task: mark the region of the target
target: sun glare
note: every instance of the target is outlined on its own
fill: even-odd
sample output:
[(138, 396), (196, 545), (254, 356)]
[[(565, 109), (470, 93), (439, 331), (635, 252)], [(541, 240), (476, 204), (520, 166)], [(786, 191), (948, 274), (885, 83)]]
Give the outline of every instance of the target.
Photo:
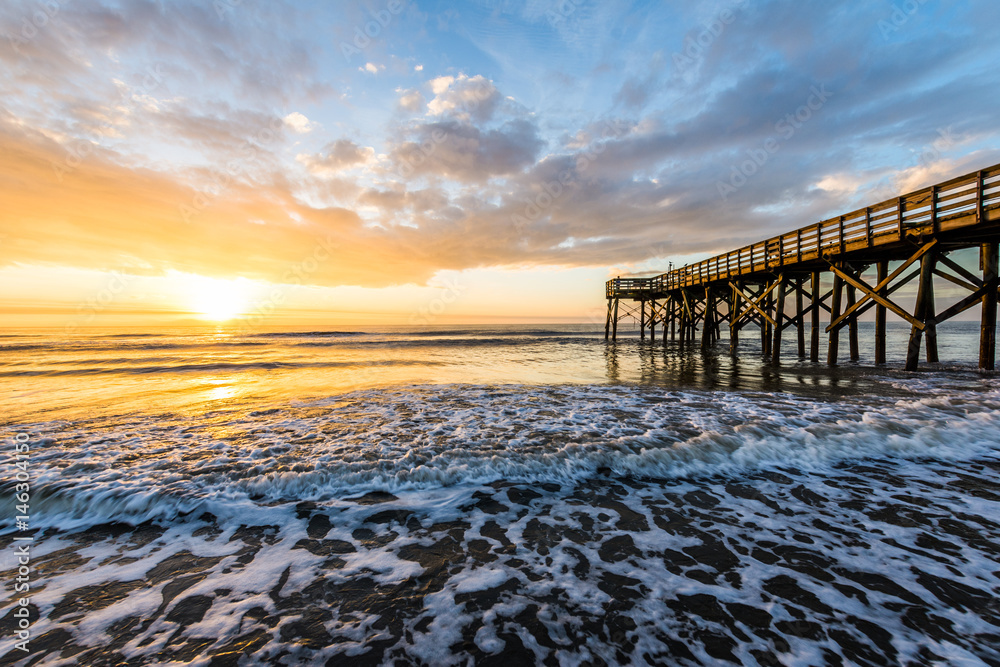
[(222, 321), (231, 319), (245, 312), (249, 306), (251, 295), (251, 282), (245, 279), (231, 280), (224, 280), (199, 277), (191, 282), (191, 308), (204, 319), (216, 321)]

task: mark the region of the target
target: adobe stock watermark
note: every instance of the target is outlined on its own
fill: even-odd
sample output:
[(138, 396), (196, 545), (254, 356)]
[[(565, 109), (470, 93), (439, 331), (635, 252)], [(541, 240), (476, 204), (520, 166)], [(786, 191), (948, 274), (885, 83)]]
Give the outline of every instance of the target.
[[(411, 148), (406, 155), (400, 155), (399, 164), (395, 171), (400, 178), (409, 178), (415, 174), (416, 170), (435, 154), (439, 146), (450, 138), (450, 133), (440, 127), (435, 127), (430, 133), (429, 137), (418, 143), (413, 143)], [(495, 94), (496, 90), (490, 81), (484, 78), (471, 90), (472, 96), (468, 98), (464, 98), (461, 104), (454, 111), (460, 114), (470, 114), (477, 110), (479, 106), (488, 100)]]
[(91, 324), (98, 315), (111, 306), (134, 279), (134, 277), (121, 271), (116, 270), (111, 272), (111, 277), (103, 288), (97, 294), (78, 306), (76, 318), (65, 326), (65, 333), (71, 334), (77, 333), (81, 327)]
[(922, 5), (926, 4), (929, 0), (905, 0), (904, 2), (893, 5), (891, 13), (887, 19), (881, 19), (877, 24), (883, 40), (889, 41), (890, 37), (899, 31), (912, 17), (918, 13)]
[(573, 169), (568, 169), (560, 172), (555, 180), (542, 182), (536, 195), (524, 199), (524, 207), (519, 213), (511, 214), (511, 222), (518, 237), (523, 239), (529, 225), (539, 219), (568, 192), (579, 187), (579, 179), (598, 159), (606, 149), (608, 140), (619, 138), (628, 132), (628, 124), (619, 119), (605, 121), (600, 138), (592, 141), (583, 152), (578, 155)]
[(396, 172), (401, 178), (408, 178), (414, 175), (417, 168), (425, 163), (437, 150), (439, 145), (445, 142), (450, 135), (443, 129), (436, 127), (431, 132), (429, 138), (414, 144), (412, 150), (406, 155), (401, 157)]
[(181, 217), (186, 224), (190, 224), (196, 217), (210, 207), (214, 202), (237, 178), (245, 173), (250, 166), (257, 164), (260, 159), (260, 151), (280, 137), (285, 126), (285, 120), (274, 116), (269, 122), (267, 127), (262, 128), (254, 135), (246, 140), (239, 150), (240, 155), (227, 162), (223, 168), (210, 171), (206, 184), (203, 188), (193, 194), (189, 203), (179, 203), (178, 208)]
[(279, 285), (274, 286), (266, 296), (255, 304), (252, 310), (239, 318), (236, 333), (240, 335), (246, 335), (252, 333), (252, 329), (258, 326), (267, 318), (274, 315), (278, 309), (286, 299), (288, 286), (296, 286), (309, 284), (310, 278), (315, 275), (321, 266), (333, 257), (333, 252), (340, 246), (332, 236), (328, 236), (319, 241), (310, 254), (301, 260), (291, 265), (282, 277)]
[[(937, 129), (938, 138), (921, 151), (918, 156), (917, 165), (925, 169), (929, 169), (943, 158), (944, 153), (954, 147), (960, 141), (954, 134), (953, 125)], [(899, 196), (899, 189), (891, 180), (883, 179), (873, 191), (873, 196), (878, 197), (880, 202)]]
[(219, 19), (224, 20), (227, 14), (234, 13), (235, 10), (244, 4), (243, 0), (213, 0), (213, 7)]
[(351, 42), (341, 41), (339, 47), (346, 61), (350, 63), (352, 56), (360, 54), (371, 45), (372, 41), (380, 36), (385, 29), (392, 23), (393, 19), (404, 11), (408, 0), (388, 0), (384, 8), (370, 14), (370, 20), (355, 26), (353, 33), (353, 38)]
[(584, 4), (585, 0), (555, 0), (546, 13), (546, 17), (551, 26), (555, 27), (559, 24), (566, 21), (573, 14)]
[(774, 128), (776, 135), (765, 140), (761, 147), (747, 150), (748, 159), (737, 165), (731, 165), (729, 181), (717, 180), (717, 189), (721, 199), (726, 200), (732, 194), (746, 185), (748, 181), (764, 167), (773, 155), (780, 151), (783, 145), (790, 141), (802, 127), (812, 119), (834, 94), (826, 88), (826, 84), (812, 86), (808, 98), (804, 104), (775, 123)]
[(445, 281), (443, 293), (432, 299), (426, 304), (416, 309), (409, 318), (409, 324), (416, 326), (425, 326), (431, 324), (447, 311), (451, 305), (455, 303), (466, 290), (467, 286), (461, 283), (457, 277)]
[(6, 36), (13, 50), (20, 56), (24, 55), (21, 47), (26, 46), (37, 37), (40, 32), (46, 29), (54, 23), (60, 20), (59, 14), (64, 5), (68, 4), (69, 0), (58, 1), (54, 0), (46, 0), (34, 3), (37, 8), (28, 15), (22, 17), (21, 22), (17, 26), (16, 33), (7, 33)]
[(749, 5), (750, 0), (737, 0), (732, 6), (722, 10), (709, 21), (697, 35), (687, 35), (682, 51), (673, 53), (672, 60), (679, 72), (684, 73), (690, 71), (703, 60), (706, 52), (711, 46), (725, 31), (727, 27), (736, 21), (737, 13)]
[[(79, 168), (85, 159), (93, 154), (99, 144), (93, 141), (82, 139), (78, 139), (67, 145), (68, 155), (61, 161), (50, 161), (58, 182), (63, 183), (64, 177)], [(119, 105), (119, 109), (123, 109), (127, 113), (131, 111), (136, 95), (147, 96), (161, 86), (166, 76), (163, 65), (158, 63), (147, 67), (143, 73), (140, 84), (123, 104)], [(109, 121), (102, 126), (107, 133), (115, 132), (115, 125)]]
[(16, 433), (13, 439), (13, 446), (10, 459), (13, 468), (14, 492), (12, 507), (17, 533), (13, 538), (12, 545), (17, 562), (12, 588), (15, 594), (19, 594), (12, 616), (16, 620), (15, 639), (15, 648), (26, 653), (30, 652), (28, 644), (31, 637), (30, 598), (31, 582), (31, 544), (34, 538), (30, 531), (31, 472), (30, 461), (30, 436), (26, 433)]

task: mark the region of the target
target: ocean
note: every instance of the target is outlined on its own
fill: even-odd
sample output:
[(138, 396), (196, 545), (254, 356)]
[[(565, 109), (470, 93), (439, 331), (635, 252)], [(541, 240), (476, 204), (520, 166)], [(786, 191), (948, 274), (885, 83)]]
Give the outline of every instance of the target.
[(603, 324), (459, 327), (238, 330), (225, 325), (154, 331), (8, 331), (0, 337), (0, 385), (6, 466), (0, 480), (0, 663), (31, 665), (628, 665), (1000, 664), (1000, 379), (977, 371), (978, 324), (957, 322), (940, 328), (940, 362), (910, 374), (901, 369), (908, 327), (890, 324), (888, 366), (872, 367), (871, 325), (861, 324), (862, 361), (831, 367), (797, 359), (791, 330), (780, 366), (760, 357), (759, 337), (746, 330), (735, 359), (724, 340), (708, 351), (640, 337), (623, 326), (616, 344), (604, 341)]

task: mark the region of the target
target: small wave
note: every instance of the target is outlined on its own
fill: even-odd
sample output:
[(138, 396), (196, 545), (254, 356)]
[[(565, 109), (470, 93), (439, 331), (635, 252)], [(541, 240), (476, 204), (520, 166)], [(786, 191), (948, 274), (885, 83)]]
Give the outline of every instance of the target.
[[(476, 337), (465, 338), (447, 337), (427, 339), (413, 338), (362, 340), (350, 340), (345, 343), (351, 347), (396, 349), (401, 348), (426, 347), (461, 347), (465, 348), (482, 347), (520, 346), (537, 342), (543, 342), (547, 344), (586, 344), (591, 340), (574, 337), (553, 337), (547, 338), (542, 341), (526, 341), (522, 339), (494, 337)], [(344, 344), (340, 341), (333, 342), (306, 341), (291, 343), (295, 347), (327, 347)]]
[(121, 365), (62, 369), (30, 369), (15, 371), (0, 371), (0, 377), (47, 377), (150, 374), (162, 373), (227, 372), (261, 370), (276, 370), (312, 368), (361, 368), (377, 366), (428, 366), (439, 365), (439, 362), (408, 360), (358, 360), (347, 362), (254, 362), (243, 363), (221, 362), (190, 364), (125, 366)]
[(592, 331), (562, 331), (539, 329), (458, 329), (454, 330), (424, 330), (401, 333), (401, 335), (419, 338), (426, 337), (437, 337), (460, 336), (480, 337), (484, 336), (493, 338), (502, 337), (534, 337), (557, 336), (592, 336), (598, 333), (596, 329)]
[(638, 387), (447, 386), (365, 391), (281, 409), (209, 413), (196, 420), (181, 415), (31, 426), (35, 438), (58, 436), (32, 450), (38, 486), (55, 504), (45, 511), (78, 517), (98, 506), (138, 520), (174, 511), (193, 511), (205, 503), (287, 502), (345, 497), (376, 490), (394, 492), (496, 482), (574, 483), (601, 475), (651, 479), (745, 476), (750, 471), (769, 468), (828, 471), (847, 460), (893, 457), (957, 460), (999, 450), (1000, 394), (995, 386), (984, 392), (945, 393), (929, 389), (911, 397), (822, 400), (768, 393), (655, 391)]
[(277, 332), (254, 334), (258, 337), (269, 338), (294, 338), (317, 337), (335, 338), (342, 337), (347, 337), (365, 335), (365, 332), (325, 331), (315, 331), (313, 332)]

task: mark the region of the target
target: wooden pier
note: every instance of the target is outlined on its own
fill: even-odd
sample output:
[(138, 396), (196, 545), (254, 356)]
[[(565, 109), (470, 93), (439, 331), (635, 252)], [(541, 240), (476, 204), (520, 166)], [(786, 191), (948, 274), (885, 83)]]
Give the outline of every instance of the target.
[[(606, 338), (616, 339), (619, 319), (636, 317), (642, 335), (655, 339), (657, 327), (662, 326), (662, 336), (690, 344), (699, 337), (704, 348), (718, 341), (723, 323), (729, 327), (731, 352), (736, 353), (742, 329), (752, 324), (759, 326), (763, 352), (778, 363), (781, 355), (782, 331), (796, 328), (798, 357), (820, 361), (820, 330), (828, 334), (826, 360), (831, 366), (837, 363), (842, 329), (847, 328), (851, 360), (859, 360), (858, 319), (874, 307), (876, 364), (886, 363), (886, 322), (889, 311), (912, 325), (906, 357), (906, 370), (916, 370), (923, 342), (928, 363), (938, 361), (936, 326), (979, 304), (981, 308), (979, 367), (990, 370), (995, 366), (998, 289), (998, 242), (1000, 238), (1000, 164), (768, 239), (652, 278), (615, 278), (607, 282)], [(934, 276), (964, 288), (969, 294), (942, 312), (935, 309)], [(975, 247), (980, 249), (980, 276), (948, 258), (950, 252)], [(896, 304), (892, 295), (915, 279), (918, 287), (912, 313)], [(874, 265), (876, 278), (873, 286), (862, 277)], [(832, 287), (824, 292), (822, 285), (824, 274), (832, 275)], [(810, 324), (807, 344), (805, 322)]]

